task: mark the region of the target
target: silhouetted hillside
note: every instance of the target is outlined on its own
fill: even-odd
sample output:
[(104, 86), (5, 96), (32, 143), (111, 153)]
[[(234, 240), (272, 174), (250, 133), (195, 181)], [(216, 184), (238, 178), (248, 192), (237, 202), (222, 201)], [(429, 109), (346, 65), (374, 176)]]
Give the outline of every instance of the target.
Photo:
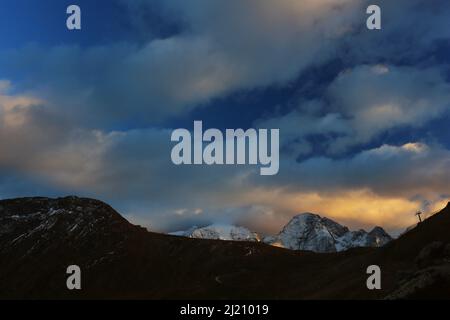
[[(344, 299), (403, 298), (427, 298), (431, 297), (450, 298), (449, 264), (450, 250), (450, 206), (383, 248), (368, 248), (352, 249), (339, 253), (316, 253), (276, 248), (262, 243), (191, 239), (153, 233), (129, 223), (108, 205), (96, 200), (68, 197), (59, 199), (37, 198), (26, 198), (0, 201), (0, 298), (144, 298), (148, 299), (203, 298), (233, 298), (305, 299), (328, 298)], [(382, 270), (382, 291), (369, 291), (366, 287), (366, 267), (372, 264), (378, 264)], [(80, 265), (82, 272), (82, 291), (69, 291), (66, 287), (66, 267), (73, 264)]]

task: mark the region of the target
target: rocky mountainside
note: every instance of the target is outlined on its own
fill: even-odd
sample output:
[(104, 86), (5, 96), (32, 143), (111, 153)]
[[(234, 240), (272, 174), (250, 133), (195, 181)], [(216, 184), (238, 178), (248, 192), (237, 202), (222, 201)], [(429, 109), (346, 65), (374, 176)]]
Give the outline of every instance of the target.
[(277, 236), (264, 238), (264, 242), (293, 250), (308, 250), (316, 252), (335, 252), (342, 251), (357, 247), (381, 247), (393, 239), (380, 227), (376, 227), (368, 233), (364, 230), (352, 231), (330, 219), (321, 217), (318, 215), (310, 213), (304, 213), (294, 217), (283, 229)]
[[(113, 209), (101, 201), (72, 197), (55, 199), (43, 198), (26, 198), (0, 201), (0, 299), (70, 299), (74, 298), (93, 299), (270, 299), (318, 299), (445, 298), (450, 298), (450, 205), (443, 210), (400, 237), (379, 248), (354, 248), (346, 251), (320, 254), (309, 251), (294, 251), (267, 245), (260, 242), (203, 240), (152, 233), (125, 220)], [(366, 267), (373, 264), (379, 265), (382, 271), (382, 289), (370, 291), (366, 287)], [(67, 290), (67, 267), (74, 264), (80, 266), (82, 277), (82, 290)], [(346, 230), (325, 219), (322, 222), (333, 235), (346, 234)], [(325, 229), (314, 226), (315, 233), (322, 234)], [(373, 233), (382, 233), (377, 229)]]
[(182, 231), (170, 233), (170, 235), (182, 236), (185, 237), (201, 239), (221, 240), (240, 241), (259, 241), (259, 236), (257, 233), (253, 232), (246, 228), (238, 226), (232, 225), (225, 225), (216, 224), (200, 228), (195, 226), (186, 231)]
[[(121, 249), (126, 233), (135, 228), (110, 207), (101, 202), (96, 200), (69, 197), (64, 199), (30, 198), (0, 201), (0, 252), (3, 257), (10, 257), (10, 259), (2, 260), (2, 270), (10, 268), (23, 268), (21, 262), (26, 263), (28, 259), (59, 248), (63, 245), (69, 247), (73, 245), (79, 253), (90, 252), (102, 243), (101, 239), (107, 239), (114, 242), (114, 249), (109, 252), (97, 251), (100, 259), (106, 259), (116, 251)], [(20, 256), (16, 256), (18, 252), (22, 252)], [(95, 259), (92, 263), (96, 263)]]

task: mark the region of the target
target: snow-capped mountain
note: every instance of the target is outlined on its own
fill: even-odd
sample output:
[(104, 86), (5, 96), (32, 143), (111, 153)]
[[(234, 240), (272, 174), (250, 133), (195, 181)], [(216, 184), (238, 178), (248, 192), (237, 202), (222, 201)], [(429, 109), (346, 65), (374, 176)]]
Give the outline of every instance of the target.
[(172, 235), (203, 239), (225, 240), (240, 241), (259, 241), (259, 236), (255, 233), (246, 228), (238, 226), (232, 225), (226, 225), (214, 224), (208, 226), (199, 228), (195, 226), (186, 231), (181, 231), (170, 233)]
[[(261, 240), (268, 244), (293, 250), (307, 250), (317, 252), (335, 252), (344, 251), (356, 247), (381, 247), (393, 239), (380, 227), (375, 227), (372, 231), (368, 232), (363, 230), (355, 231), (351, 231), (346, 227), (328, 218), (311, 213), (304, 213), (294, 217), (283, 229), (278, 235), (265, 237)], [(260, 241), (261, 237), (257, 233), (253, 232), (246, 228), (233, 225), (222, 225), (214, 224), (209, 226), (199, 228), (195, 226), (185, 231), (181, 231), (170, 233), (172, 235), (202, 239), (230, 240), (237, 241)]]
[(376, 227), (368, 233), (363, 230), (355, 231), (351, 231), (346, 227), (339, 224), (330, 219), (311, 213), (304, 213), (294, 217), (283, 229), (278, 235), (264, 238), (263, 241), (269, 244), (295, 250), (308, 250), (318, 252), (334, 252), (347, 250), (356, 247), (379, 247), (384, 245), (393, 239), (381, 228)]

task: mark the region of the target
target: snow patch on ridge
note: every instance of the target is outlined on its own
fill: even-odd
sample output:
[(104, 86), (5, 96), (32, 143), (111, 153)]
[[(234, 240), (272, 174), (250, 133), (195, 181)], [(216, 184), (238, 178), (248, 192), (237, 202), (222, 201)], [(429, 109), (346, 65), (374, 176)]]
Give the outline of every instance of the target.
[(220, 240), (239, 241), (259, 241), (259, 236), (255, 233), (246, 228), (238, 226), (232, 225), (226, 225), (215, 224), (208, 226), (199, 228), (197, 227), (193, 227), (186, 231), (181, 231), (170, 233), (170, 235), (181, 236), (193, 238), (206, 239)]

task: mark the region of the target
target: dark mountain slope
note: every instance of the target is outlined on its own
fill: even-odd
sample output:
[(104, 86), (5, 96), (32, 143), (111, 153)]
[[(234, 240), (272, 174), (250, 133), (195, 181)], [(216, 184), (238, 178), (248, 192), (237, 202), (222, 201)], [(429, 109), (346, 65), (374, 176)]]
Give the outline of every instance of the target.
[(450, 243), (450, 202), (444, 209), (434, 215), (430, 218), (419, 224), (416, 227), (404, 234), (399, 239), (387, 245), (389, 256), (394, 259), (409, 259), (414, 258), (425, 245), (437, 240), (446, 243)]
[[(190, 239), (151, 233), (140, 227), (131, 225), (109, 206), (97, 200), (68, 197), (59, 199), (37, 198), (28, 198), (0, 201), (0, 298), (141, 298), (145, 299), (204, 298), (261, 298), (284, 299), (311, 298), (334, 298), (345, 299), (382, 298), (390, 294), (398, 294), (394, 298), (415, 297), (427, 297), (431, 293), (397, 292), (414, 274), (424, 269), (415, 259), (430, 242), (440, 241), (443, 247), (449, 242), (449, 230), (450, 216), (449, 207), (384, 248), (353, 249), (345, 252), (321, 254), (275, 248), (261, 243)], [(366, 267), (371, 264), (378, 264), (382, 269), (382, 291), (369, 291), (366, 287)], [(82, 291), (69, 291), (66, 287), (66, 267), (72, 264), (80, 265), (82, 272)], [(445, 249), (432, 263), (445, 266)], [(449, 299), (450, 293), (428, 287)]]

